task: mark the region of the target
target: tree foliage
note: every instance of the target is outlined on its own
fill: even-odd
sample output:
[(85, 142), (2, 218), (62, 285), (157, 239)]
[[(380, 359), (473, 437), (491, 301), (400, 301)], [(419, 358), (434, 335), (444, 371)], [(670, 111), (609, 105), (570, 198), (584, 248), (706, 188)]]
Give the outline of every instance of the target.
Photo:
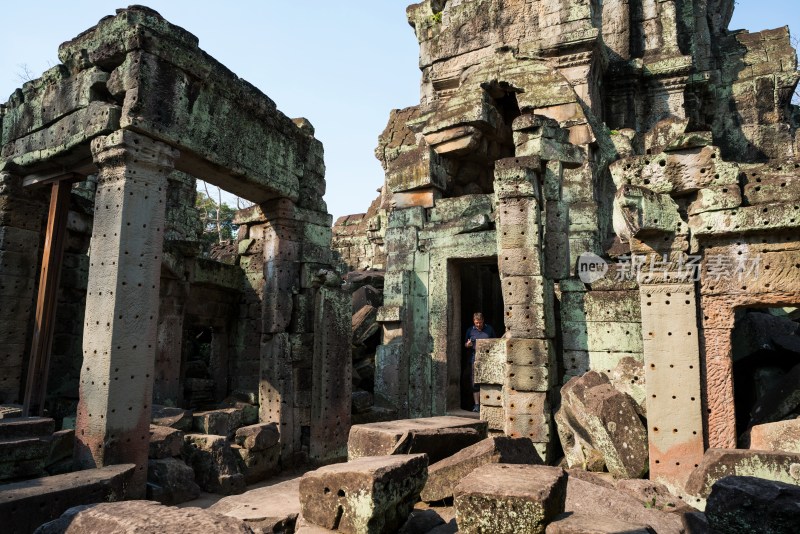
[(206, 192), (197, 191), (196, 204), (202, 224), (203, 231), (201, 237), (201, 239), (207, 247), (216, 244), (220, 244), (235, 238), (238, 228), (233, 222), (236, 209), (221, 201), (221, 194), (218, 194), (216, 200), (211, 197), (206, 189)]

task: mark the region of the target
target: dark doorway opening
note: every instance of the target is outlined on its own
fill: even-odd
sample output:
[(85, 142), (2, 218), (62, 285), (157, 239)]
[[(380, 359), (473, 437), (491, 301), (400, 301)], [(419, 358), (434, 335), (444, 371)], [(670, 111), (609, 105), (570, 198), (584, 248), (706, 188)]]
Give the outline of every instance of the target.
[(186, 358), (183, 371), (184, 381), (184, 397), (187, 409), (204, 409), (212, 407), (215, 399), (214, 390), (214, 381), (211, 376), (210, 367), (212, 356), (214, 336), (213, 327), (189, 327), (188, 332)]
[(460, 341), (458, 345), (461, 351), (460, 367), (461, 371), (460, 404), (462, 409), (471, 409), (473, 405), (473, 399), (471, 381), (471, 351), (464, 347), (466, 330), (473, 324), (473, 313), (478, 312), (483, 312), (486, 324), (491, 325), (497, 337), (502, 336), (505, 331), (502, 291), (496, 257), (488, 259), (474, 260), (466, 260), (458, 265), (460, 282), (458, 285), (460, 297), (459, 323)]
[(745, 446), (746, 432), (754, 425), (800, 417), (800, 406), (786, 400), (796, 388), (796, 378), (800, 373), (800, 310), (796, 308), (747, 308), (736, 310), (736, 321), (731, 340), (732, 344), (734, 395), (737, 431)]

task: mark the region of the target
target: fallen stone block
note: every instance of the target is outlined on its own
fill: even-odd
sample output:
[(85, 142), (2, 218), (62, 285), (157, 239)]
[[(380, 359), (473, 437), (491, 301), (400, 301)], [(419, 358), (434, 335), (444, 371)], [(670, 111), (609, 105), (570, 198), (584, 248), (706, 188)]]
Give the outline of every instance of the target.
[(240, 471), (238, 459), (225, 436), (200, 434), (186, 434), (184, 438), (183, 456), (187, 464), (195, 471), (195, 480), (203, 490), (213, 493), (227, 495), (240, 493), (245, 490), (246, 484), (245, 477)]
[(773, 387), (761, 398), (756, 403), (751, 411), (750, 426), (779, 421), (800, 407), (800, 365), (796, 365), (782, 379), (778, 384)]
[(125, 490), (131, 480), (135, 465), (131, 464), (123, 464), (96, 469), (92, 469), (9, 484), (3, 486), (0, 502), (0, 524), (10, 532), (29, 533), (34, 531), (39, 525), (57, 518), (69, 508), (76, 506), (126, 498)]
[(74, 450), (74, 429), (65, 429), (53, 433), (50, 442), (50, 452), (46, 461), (48, 467), (60, 461), (67, 459), (72, 459)]
[(565, 512), (572, 512), (576, 514), (615, 519), (638, 525), (647, 525), (660, 534), (683, 534), (683, 529), (680, 514), (669, 513), (646, 506), (639, 499), (626, 494), (612, 487), (610, 483), (594, 483), (573, 475), (570, 470), (565, 507)]
[(206, 434), (232, 437), (238, 428), (243, 427), (243, 411), (236, 408), (227, 408), (196, 413), (193, 416), (193, 430)]
[(564, 511), (567, 486), (567, 475), (565, 471), (556, 467), (500, 464), (490, 464), (477, 468), (460, 482), (454, 491), (454, 503), (459, 532), (466, 534), (489, 532), (498, 534), (523, 532), (535, 534), (544, 533), (547, 524)]
[[(361, 457), (393, 454), (401, 440), (417, 453), (422, 452), (429, 454), (429, 461), (435, 462), (487, 437), (487, 422), (467, 418), (448, 416), (380, 422), (351, 426), (348, 442), (348, 459), (353, 460)], [(435, 432), (443, 429), (473, 429), (477, 434), (467, 431), (463, 432), (466, 439), (455, 441), (454, 434), (437, 436)], [(426, 445), (439, 446), (438, 450), (422, 450), (423, 443)], [(415, 435), (422, 433), (428, 431), (425, 435), (416, 440)]]
[(357, 414), (367, 413), (374, 404), (374, 398), (372, 394), (362, 390), (352, 391), (351, 400), (351, 412)]
[(50, 450), (50, 441), (42, 438), (14, 438), (10, 439), (0, 440), (0, 480), (38, 476), (42, 475)]
[(15, 418), (21, 417), (22, 413), (22, 406), (15, 404), (0, 404), (0, 419), (4, 419)]
[(600, 453), (609, 472), (619, 478), (640, 478), (648, 471), (648, 447), (647, 432), (638, 416), (635, 403), (629, 396), (616, 390), (605, 375), (595, 372), (589, 372), (580, 377), (572, 378), (562, 389), (562, 404), (556, 415), (559, 436), (569, 467), (592, 467), (592, 471), (597, 468), (598, 459), (595, 451)]
[(174, 458), (163, 458), (148, 460), (147, 493), (147, 498), (168, 505), (178, 504), (197, 498), (200, 493), (200, 487), (196, 484), (194, 470), (181, 460)]
[(232, 517), (228, 517), (198, 508), (179, 508), (164, 506), (152, 501), (135, 500), (131, 501), (107, 503), (75, 507), (68, 510), (58, 519), (43, 525), (37, 530), (37, 534), (104, 533), (127, 534), (160, 534), (173, 532), (201, 532), (205, 534), (252, 534), (252, 530), (242, 521)]
[(155, 425), (150, 425), (150, 439), (148, 456), (152, 459), (158, 459), (175, 457), (180, 455), (183, 445), (183, 432), (170, 427)]
[(473, 428), (445, 428), (441, 429), (423, 429), (410, 432), (401, 437), (391, 454), (409, 454), (426, 453), (430, 461), (437, 462), (461, 450), (482, 440), (486, 436)]
[(427, 534), (438, 527), (447, 523), (436, 510), (430, 509), (414, 509), (411, 513), (408, 519), (398, 532), (398, 534)]
[(365, 457), (345, 463), (330, 465), (305, 474), (300, 483), (300, 498), (303, 517), (308, 521), (322, 527), (352, 533), (377, 533), (397, 531), (407, 519), (425, 483), (428, 460), (424, 454)]
[(380, 327), (380, 323), (376, 322), (378, 309), (368, 304), (357, 311), (352, 318), (352, 343), (359, 345), (364, 344)]
[(0, 440), (9, 440), (23, 438), (41, 437), (50, 436), (55, 431), (55, 423), (52, 418), (40, 417), (18, 417), (9, 419), (0, 419)]
[(748, 534), (758, 532), (774, 534), (796, 534), (800, 526), (800, 486), (752, 477), (729, 476), (717, 481), (713, 486), (707, 502), (706, 515), (710, 527), (716, 531), (728, 534)]
[(789, 420), (753, 426), (749, 431), (749, 437), (748, 448), (753, 450), (782, 451), (800, 454), (800, 419)]
[(234, 441), (240, 446), (250, 450), (258, 451), (268, 449), (277, 444), (280, 438), (280, 434), (276, 423), (261, 423), (240, 428), (236, 430)]
[(352, 305), (352, 310), (354, 314), (366, 305), (370, 305), (376, 308), (380, 307), (383, 303), (382, 293), (372, 286), (370, 285), (364, 285), (355, 290), (351, 295)]
[(250, 490), (240, 495), (225, 497), (207, 509), (210, 511), (243, 520), (255, 530), (260, 529), (264, 533), (281, 532), (292, 532), (301, 510), (299, 490), (301, 476), (290, 480), (269, 486)]
[(480, 466), (491, 463), (516, 464), (543, 464), (541, 459), (530, 440), (526, 438), (514, 438), (503, 436), (491, 437), (465, 448), (451, 456), (433, 464), (428, 469), (428, 478), (425, 486), (421, 493), (421, 500), (428, 502), (439, 501), (453, 497), (454, 489), (463, 478)]
[(675, 513), (688, 513), (697, 512), (697, 509), (689, 505), (681, 498), (670, 493), (667, 487), (658, 482), (645, 479), (624, 479), (615, 481), (615, 488), (619, 491), (637, 499), (646, 508)]
[(559, 516), (551, 523), (546, 527), (545, 534), (617, 534), (621, 533), (628, 534), (657, 534), (654, 530), (646, 525), (641, 525), (635, 524), (609, 517), (600, 517), (593, 515), (567, 513)]
[(755, 477), (792, 484), (800, 484), (800, 454), (784, 452), (747, 450), (743, 449), (708, 449), (705, 454), (701, 463), (692, 472), (685, 487), (686, 493), (697, 498), (692, 504), (701, 509), (715, 482), (727, 476), (740, 476)]
[(192, 431), (193, 413), (191, 410), (186, 410), (179, 408), (157, 405), (153, 405), (152, 408), (151, 420), (152, 424), (157, 425), (170, 427), (187, 432)]
[(246, 483), (251, 484), (264, 480), (278, 471), (278, 465), (280, 457), (280, 446), (277, 443), (268, 449), (255, 450), (244, 448), (237, 445), (232, 445), (232, 450), (238, 457), (240, 461), (239, 470), (244, 474)]

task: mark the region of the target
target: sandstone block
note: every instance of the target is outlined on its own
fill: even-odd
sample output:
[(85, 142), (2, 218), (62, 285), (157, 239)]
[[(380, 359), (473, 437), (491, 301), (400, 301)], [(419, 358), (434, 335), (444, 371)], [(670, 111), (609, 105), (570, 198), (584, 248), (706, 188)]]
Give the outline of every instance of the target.
[(454, 493), (454, 502), (459, 531), (466, 534), (488, 532), (500, 534), (524, 532), (533, 533), (544, 533), (547, 524), (564, 511), (567, 486), (567, 475), (561, 468), (541, 466), (490, 464), (478, 468), (463, 479), (456, 487)]
[(151, 420), (152, 424), (171, 427), (187, 432), (192, 430), (193, 414), (191, 410), (186, 410), (179, 408), (156, 405), (153, 405), (152, 409)]
[(150, 431), (149, 458), (154, 459), (170, 458), (180, 455), (183, 445), (183, 432), (170, 427), (155, 425), (150, 425)]
[(529, 438), (491, 437), (465, 448), (453, 455), (429, 466), (427, 482), (421, 494), (422, 500), (428, 502), (440, 501), (452, 497), (455, 487), (464, 477), (480, 466), (491, 463), (516, 464), (542, 464), (541, 460)]
[(616, 519), (637, 525), (645, 525), (649, 526), (658, 533), (683, 534), (683, 529), (680, 515), (666, 512), (650, 507), (645, 506), (640, 500), (615, 489), (611, 484), (594, 483), (584, 479), (573, 476), (571, 471), (568, 483), (565, 510), (574, 514)]
[(592, 465), (594, 470), (598, 459), (595, 452), (600, 453), (606, 466), (616, 478), (638, 478), (648, 471), (648, 448), (647, 433), (637, 414), (635, 404), (631, 398), (613, 388), (606, 376), (595, 372), (590, 372), (580, 377), (571, 379), (562, 389), (562, 405), (556, 415), (559, 436), (570, 468)]
[(0, 419), (0, 440), (5, 440), (21, 438), (27, 438), (49, 436), (54, 432), (55, 426), (53, 419), (44, 417), (20, 417), (18, 418)]
[(714, 484), (708, 499), (706, 514), (710, 527), (717, 531), (729, 534), (747, 534), (757, 532), (780, 534), (796, 533), (800, 524), (800, 486), (751, 477), (729, 476), (721, 479)]
[(305, 474), (300, 483), (300, 498), (303, 518), (322, 527), (349, 533), (371, 533), (394, 532), (402, 526), (418, 498), (427, 477), (427, 458), (423, 454), (370, 457), (363, 457), (346, 463), (330, 465)]
[[(351, 427), (348, 443), (348, 458), (352, 460), (365, 456), (376, 456), (392, 454), (401, 442), (406, 443), (404, 447), (431, 454), (430, 459), (435, 462), (439, 459), (450, 455), (467, 446), (486, 438), (487, 432), (487, 422), (467, 418), (448, 416), (370, 423)], [(446, 429), (462, 429), (464, 438), (458, 441), (455, 448), (448, 444), (448, 439), (453, 439), (457, 434), (436, 436), (436, 432)], [(438, 452), (431, 450), (422, 450), (423, 445), (439, 446)]]
[(160, 534), (168, 532), (201, 532), (211, 534), (252, 534), (252, 530), (242, 521), (197, 508), (180, 508), (164, 506), (151, 501), (136, 500), (132, 501), (105, 503), (74, 507), (68, 510), (58, 519), (44, 525), (36, 532), (40, 534), (70, 534), (74, 532), (90, 533), (111, 532), (122, 534)]
[(234, 445), (232, 447), (233, 452), (239, 459), (239, 469), (243, 474), (247, 484), (252, 484), (264, 480), (277, 472), (278, 463), (280, 459), (280, 445), (276, 444), (270, 448), (259, 450), (253, 450)]
[(243, 414), (242, 410), (234, 408), (228, 408), (195, 413), (193, 417), (193, 430), (206, 434), (226, 436), (233, 436), (237, 429), (242, 426), (242, 418)]
[(758, 450), (791, 452), (792, 453), (800, 454), (800, 419), (793, 419), (789, 420), (753, 426), (749, 432), (749, 449)]
[(593, 514), (582, 514), (568, 513), (557, 517), (554, 522), (550, 523), (545, 530), (546, 534), (616, 534), (620, 533), (631, 534), (656, 534), (654, 530), (646, 525), (634, 524), (614, 518), (606, 517), (599, 517)]
[(687, 493), (696, 497), (698, 506), (710, 494), (713, 484), (727, 476), (744, 476), (755, 477), (797, 485), (800, 481), (800, 454), (781, 452), (761, 451), (737, 449), (708, 449), (705, 454), (699, 466), (692, 471), (685, 488)]
[(274, 532), (292, 532), (301, 510), (299, 495), (299, 487), (301, 478), (299, 477), (287, 481), (264, 487), (249, 490), (241, 495), (225, 497), (207, 509), (210, 511), (243, 520), (257, 532), (269, 533)]
[(147, 499), (157, 501), (162, 504), (171, 505), (177, 504), (197, 498), (200, 493), (200, 488), (195, 482), (195, 475), (193, 470), (181, 460), (174, 458), (163, 458), (148, 460)]
[(276, 423), (261, 423), (240, 428), (236, 430), (235, 437), (235, 442), (243, 448), (250, 449), (255, 451), (269, 449), (279, 442), (280, 434)]
[(57, 518), (69, 508), (90, 503), (95, 500), (115, 500), (124, 499), (126, 495), (125, 491), (131, 480), (135, 465), (131, 464), (122, 464), (96, 469), (92, 469), (9, 484), (3, 486), (3, 498), (0, 504), (0, 524), (11, 532), (32, 532), (41, 524)]
[(238, 460), (225, 436), (198, 434), (186, 434), (184, 438), (183, 456), (188, 464), (195, 472), (195, 477), (197, 482), (203, 490), (213, 493), (218, 493), (227, 495), (244, 492), (246, 484), (244, 475), (240, 471)]

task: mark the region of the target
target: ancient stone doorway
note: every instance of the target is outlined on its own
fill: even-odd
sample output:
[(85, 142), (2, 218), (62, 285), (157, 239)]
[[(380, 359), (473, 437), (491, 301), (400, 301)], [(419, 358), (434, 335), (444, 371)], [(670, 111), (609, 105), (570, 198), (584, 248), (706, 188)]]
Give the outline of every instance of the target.
[(467, 260), (456, 263), (454, 271), (458, 279), (454, 281), (453, 287), (457, 288), (459, 296), (458, 303), (454, 302), (454, 310), (458, 315), (457, 320), (452, 322), (453, 334), (458, 336), (459, 343), (451, 345), (459, 350), (458, 366), (460, 375), (458, 405), (461, 409), (472, 409), (473, 401), (470, 377), (471, 368), (469, 351), (463, 348), (466, 329), (472, 324), (473, 314), (479, 311), (483, 313), (487, 324), (491, 325), (498, 337), (504, 333), (502, 291), (496, 257), (487, 259)]
[(774, 307), (770, 308), (737, 308), (734, 328), (731, 335), (731, 354), (733, 362), (733, 380), (736, 432), (741, 443), (743, 436), (752, 425), (794, 417), (798, 414), (783, 413), (786, 396), (779, 393), (787, 390), (786, 386), (800, 370), (800, 307)]

